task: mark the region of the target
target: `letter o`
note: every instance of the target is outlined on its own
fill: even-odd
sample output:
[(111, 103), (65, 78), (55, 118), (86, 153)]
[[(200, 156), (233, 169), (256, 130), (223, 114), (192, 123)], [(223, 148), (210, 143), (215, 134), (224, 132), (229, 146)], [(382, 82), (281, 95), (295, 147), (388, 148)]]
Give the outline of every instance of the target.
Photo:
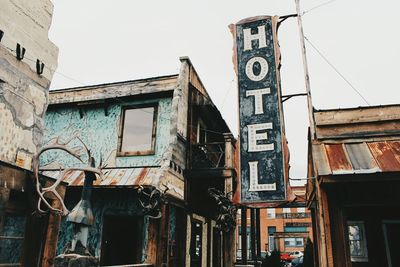
[[(259, 57), (254, 57), (250, 59), (246, 64), (245, 70), (247, 77), (253, 81), (260, 81), (267, 75), (269, 68), (268, 63), (265, 58)], [(259, 74), (257, 75), (254, 74), (253, 69), (253, 64), (257, 62), (260, 64), (261, 68), (261, 70)]]

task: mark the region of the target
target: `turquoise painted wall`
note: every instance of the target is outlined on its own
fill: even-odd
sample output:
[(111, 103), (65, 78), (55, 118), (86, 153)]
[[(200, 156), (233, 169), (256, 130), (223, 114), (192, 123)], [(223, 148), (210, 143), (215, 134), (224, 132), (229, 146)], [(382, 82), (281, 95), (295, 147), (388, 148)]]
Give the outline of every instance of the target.
[[(127, 167), (142, 166), (159, 165), (163, 154), (167, 147), (170, 139), (170, 132), (171, 98), (161, 98), (141, 101), (131, 101), (120, 104), (113, 104), (108, 107), (108, 116), (105, 115), (104, 108), (85, 106), (83, 118), (80, 117), (79, 109), (75, 107), (71, 108), (66, 108), (52, 109), (47, 112), (45, 118), (45, 143), (54, 138), (60, 136), (62, 140), (67, 140), (77, 133), (92, 152), (97, 164), (102, 160), (109, 163), (108, 167), (114, 164), (118, 167)], [(122, 106), (131, 106), (158, 102), (158, 109), (155, 154), (151, 155), (122, 157), (116, 157), (120, 119), (122, 112)], [(41, 166), (45, 165), (54, 161), (59, 162), (61, 161), (64, 166), (75, 166), (79, 165), (79, 161), (69, 156), (64, 152), (57, 152), (51, 151), (43, 154), (41, 158)], [(79, 143), (75, 142), (72, 144), (76, 145)]]
[[(94, 190), (92, 198), (92, 208), (95, 219), (95, 224), (89, 228), (88, 247), (93, 256), (100, 257), (101, 251), (102, 236), (104, 216), (110, 215), (123, 216), (141, 216), (137, 218), (143, 220), (143, 231), (142, 235), (143, 239), (142, 250), (142, 263), (146, 260), (147, 255), (145, 249), (147, 245), (148, 227), (149, 219), (141, 214), (141, 208), (140, 210), (136, 191), (128, 190), (120, 190), (117, 189), (113, 190)], [(57, 255), (63, 253), (68, 244), (73, 239), (73, 231), (72, 224), (67, 222), (65, 217), (64, 217), (61, 224), (57, 249)], [(78, 194), (69, 195), (69, 197), (66, 201), (66, 205), (70, 210), (79, 202), (80, 194), (78, 191)]]

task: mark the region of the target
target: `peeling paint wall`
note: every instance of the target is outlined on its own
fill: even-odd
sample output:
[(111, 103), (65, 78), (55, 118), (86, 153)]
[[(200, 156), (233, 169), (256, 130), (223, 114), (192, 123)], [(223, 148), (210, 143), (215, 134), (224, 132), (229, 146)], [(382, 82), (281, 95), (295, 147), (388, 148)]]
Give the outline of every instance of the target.
[[(48, 102), (48, 90), (54, 70), (57, 66), (58, 49), (47, 37), (51, 22), (53, 6), (50, 0), (27, 1), (5, 0), (0, 0), (0, 29), (4, 34), (0, 44), (0, 160), (29, 169), (31, 168), (32, 157), (41, 142), (44, 127), (43, 118)], [(17, 42), (26, 49), (25, 56), (22, 60), (18, 60), (15, 53)], [(42, 75), (36, 74), (36, 59), (44, 62), (46, 67)]]
[[(158, 103), (158, 110), (156, 136), (155, 155), (127, 156), (125, 157), (116, 155), (117, 149), (119, 129), (123, 106), (120, 104), (113, 104), (108, 107), (108, 116), (106, 116), (104, 107), (95, 107), (85, 106), (83, 112), (83, 117), (81, 118), (78, 108), (61, 108), (49, 110), (46, 115), (45, 119), (46, 131), (45, 138), (46, 142), (54, 138), (61, 137), (61, 140), (67, 140), (77, 133), (90, 150), (95, 158), (97, 164), (99, 164), (101, 159), (109, 167), (116, 167), (150, 166), (161, 164), (162, 156), (169, 144), (171, 105), (171, 98), (161, 98), (159, 99), (150, 99), (146, 100), (125, 102), (123, 105), (130, 106), (152, 103)], [(65, 157), (60, 153), (49, 152), (43, 155), (42, 164), (55, 167), (56, 162), (60, 161), (59, 157), (61, 156), (61, 161), (64, 166), (72, 166), (80, 164), (77, 160), (70, 157)]]

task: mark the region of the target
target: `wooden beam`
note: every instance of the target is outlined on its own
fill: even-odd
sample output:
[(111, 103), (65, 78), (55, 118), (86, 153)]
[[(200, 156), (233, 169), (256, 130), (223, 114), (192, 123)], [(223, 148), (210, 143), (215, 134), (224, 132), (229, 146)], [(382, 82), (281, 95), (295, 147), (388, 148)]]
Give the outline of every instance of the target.
[(6, 188), (0, 187), (0, 232), (3, 231), (4, 226), (6, 209), (7, 203), (9, 199), (10, 193), (10, 189)]
[[(53, 213), (52, 212), (49, 216), (48, 226), (47, 230), (45, 243), (44, 248), (42, 263), (42, 267), (53, 267), (54, 265), (54, 259), (56, 255), (57, 246), (58, 240), (58, 234), (61, 222), (61, 215)], [(58, 199), (56, 199), (52, 201), (52, 207), (56, 209), (61, 209), (61, 204)]]
[(159, 237), (157, 245), (157, 257), (156, 266), (163, 266), (163, 264), (168, 264), (168, 249), (169, 217), (169, 206), (165, 204), (162, 208), (162, 216), (161, 218), (158, 236)]
[(151, 219), (150, 217), (148, 225), (148, 239), (146, 251), (146, 255), (147, 255), (146, 259), (146, 263), (155, 265), (157, 260), (157, 246), (159, 238), (159, 234), (160, 220), (158, 219)]

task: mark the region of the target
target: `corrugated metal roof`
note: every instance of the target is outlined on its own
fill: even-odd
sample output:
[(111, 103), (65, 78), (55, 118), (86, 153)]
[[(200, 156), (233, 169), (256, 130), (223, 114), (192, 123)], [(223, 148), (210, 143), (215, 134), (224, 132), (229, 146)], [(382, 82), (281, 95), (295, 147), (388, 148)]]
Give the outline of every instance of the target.
[(346, 143), (338, 143), (332, 144), (326, 143), (318, 144), (314, 144), (312, 149), (314, 161), (317, 169), (318, 175), (328, 175), (353, 174), (366, 173), (389, 172), (400, 172), (400, 141), (372, 141), (370, 142)]
[[(102, 170), (104, 176), (102, 180), (98, 179), (93, 182), (94, 187), (119, 187), (123, 186), (125, 187), (141, 185), (152, 185), (154, 179), (157, 175), (158, 167), (141, 167), (139, 168), (129, 168), (107, 169)], [(71, 171), (65, 175), (63, 181), (69, 184), (69, 186), (83, 186), (84, 180), (84, 172), (80, 171)], [(59, 175), (60, 171), (44, 171), (42, 174), (49, 177), (55, 178)]]

